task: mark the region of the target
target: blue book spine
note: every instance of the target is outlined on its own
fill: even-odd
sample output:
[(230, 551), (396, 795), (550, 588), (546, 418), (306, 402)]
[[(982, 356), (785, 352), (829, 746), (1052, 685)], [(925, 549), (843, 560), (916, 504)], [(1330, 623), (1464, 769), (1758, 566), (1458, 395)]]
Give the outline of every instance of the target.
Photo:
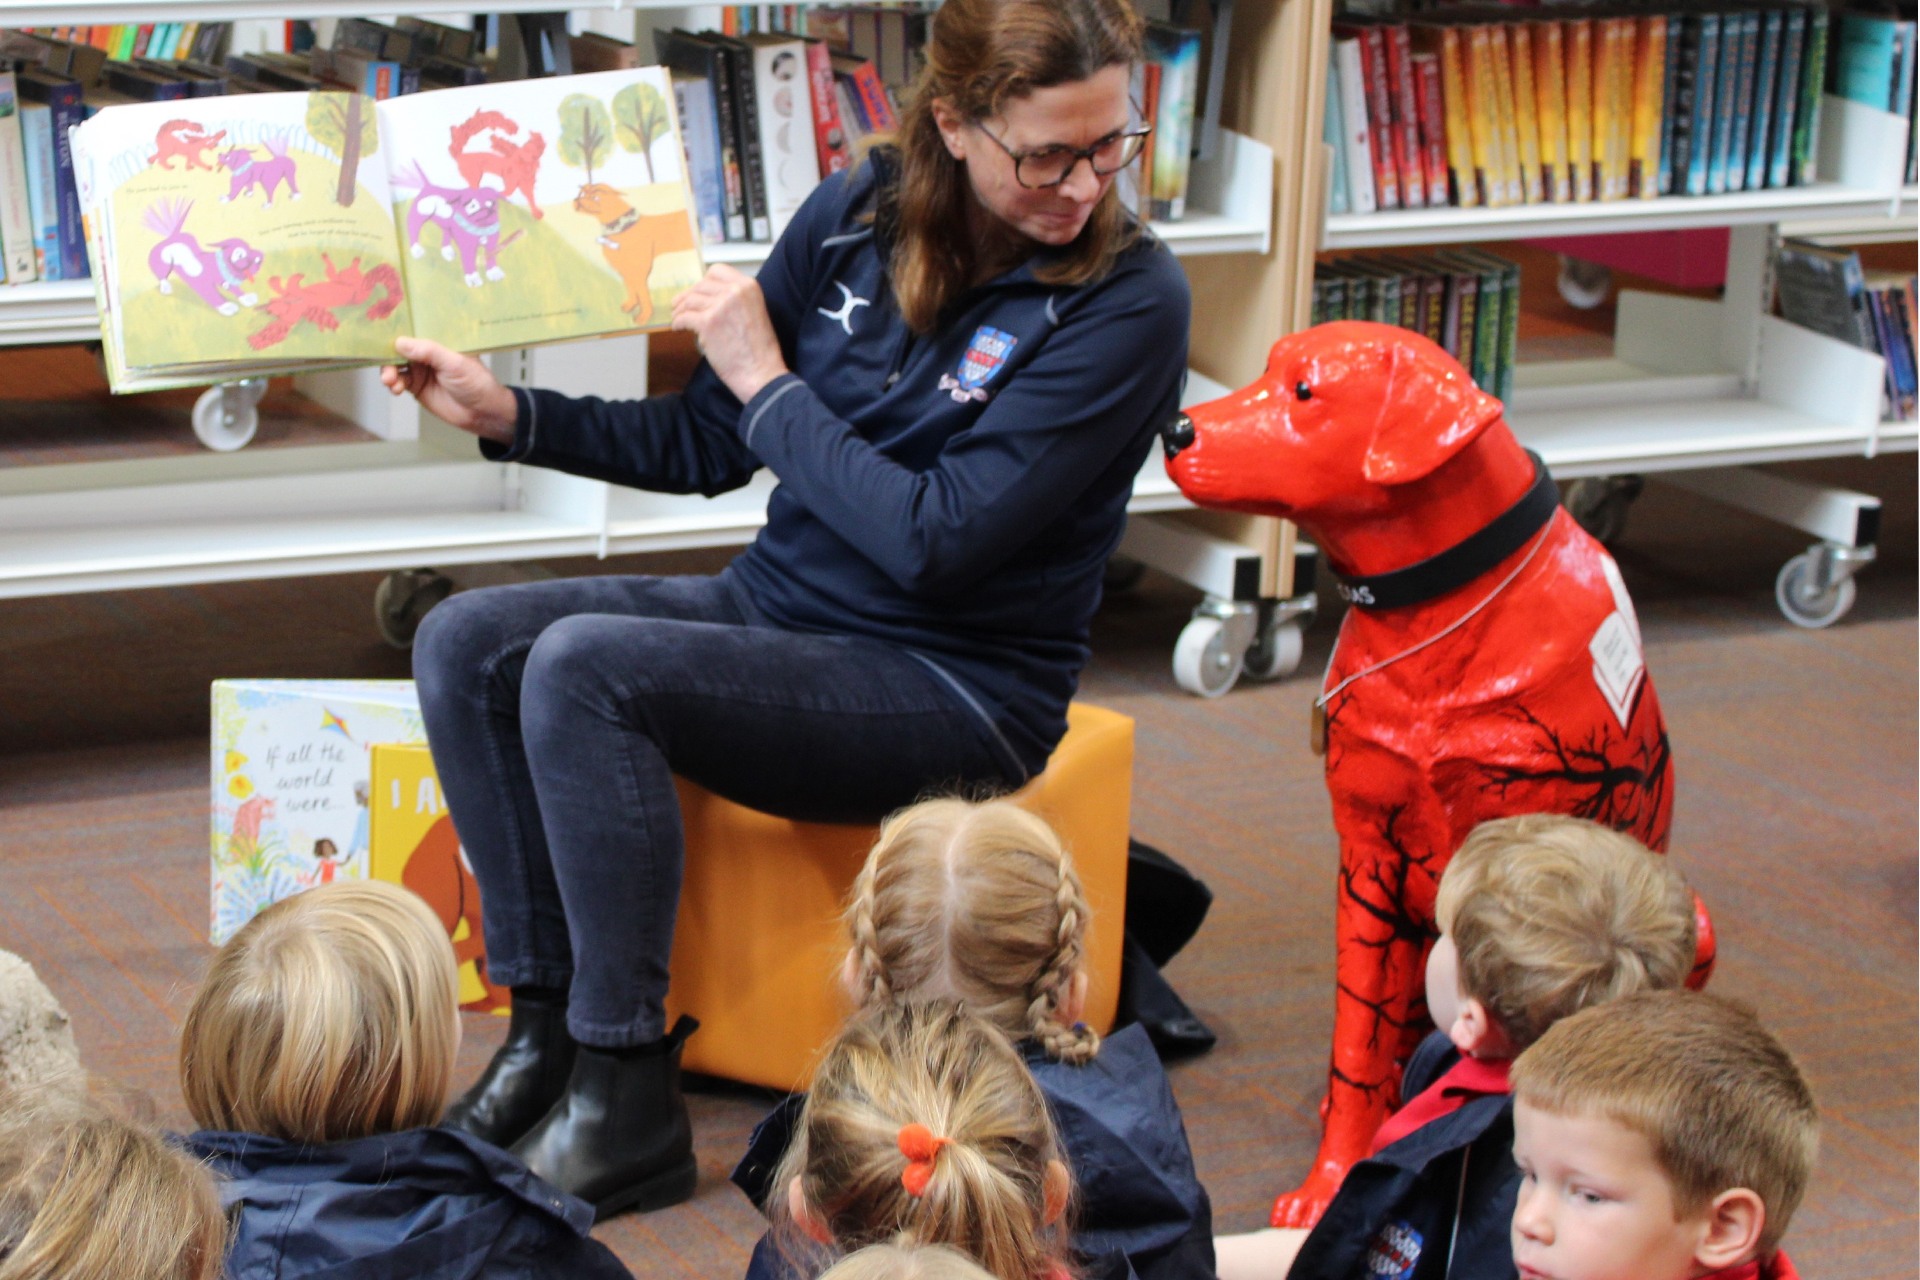
[(1667, 18), (1667, 35), (1664, 45), (1665, 66), (1663, 70), (1662, 113), (1659, 141), (1657, 192), (1662, 195), (1671, 193), (1674, 188), (1673, 172), (1676, 123), (1680, 117), (1677, 99), (1681, 60), (1684, 20), (1680, 14), (1673, 14)]
[(690, 185), (694, 198), (697, 223), (704, 243), (723, 243), (726, 238), (725, 215), (718, 142), (710, 96), (709, 82), (702, 77), (691, 81), (675, 76), (673, 85)]
[(54, 135), (60, 252), (63, 279), (88, 279), (91, 274), (86, 247), (71, 145), (71, 131), (84, 121), (87, 114), (78, 81), (69, 81), (51, 86), (48, 96)]
[(1907, 115), (1911, 111), (1915, 69), (1915, 55), (1916, 24), (1912, 22), (1901, 22), (1898, 28), (1898, 37), (1899, 52), (1896, 58), (1891, 91), (1891, 111), (1897, 115)]
[(1774, 188), (1786, 187), (1791, 181), (1792, 140), (1795, 128), (1803, 50), (1806, 36), (1807, 16), (1804, 8), (1794, 7), (1786, 10), (1780, 64), (1778, 72), (1766, 186)]
[(1815, 4), (1807, 10), (1807, 35), (1799, 89), (1801, 95), (1795, 120), (1791, 166), (1795, 185), (1812, 185), (1817, 179), (1817, 143), (1825, 88), (1831, 25), (1830, 12), (1824, 4)]
[(1758, 190), (1765, 187), (1770, 154), (1769, 141), (1785, 16), (1781, 10), (1769, 10), (1761, 15), (1762, 25), (1751, 110), (1751, 120), (1745, 182), (1746, 189)]
[(35, 264), (39, 280), (52, 281), (63, 279), (58, 227), (57, 173), (51, 109), (43, 103), (20, 103), (20, 120), (24, 146), (28, 203)]
[[(1724, 163), (1725, 167), (1724, 190), (1741, 191), (1745, 186), (1751, 108), (1757, 60), (1760, 15), (1756, 12), (1745, 12), (1736, 17), (1738, 37), (1734, 45), (1733, 79), (1728, 82), (1731, 92), (1728, 103), (1732, 116), (1725, 134)], [(1721, 157), (1717, 146), (1716, 161)]]
[(1331, 148), (1331, 160), (1328, 173), (1328, 213), (1341, 214), (1349, 211), (1346, 161), (1337, 66), (1330, 46), (1328, 59), (1323, 126), (1323, 142)]
[(1718, 14), (1702, 14), (1698, 19), (1700, 25), (1690, 137), (1691, 143), (1687, 174), (1686, 195), (1703, 195), (1708, 193), (1716, 118), (1716, 92), (1720, 59), (1721, 19)]
[(1841, 18), (1835, 67), (1834, 92), (1838, 96), (1882, 110), (1890, 109), (1893, 78), (1897, 62), (1898, 25), (1893, 19), (1860, 12), (1846, 12)]

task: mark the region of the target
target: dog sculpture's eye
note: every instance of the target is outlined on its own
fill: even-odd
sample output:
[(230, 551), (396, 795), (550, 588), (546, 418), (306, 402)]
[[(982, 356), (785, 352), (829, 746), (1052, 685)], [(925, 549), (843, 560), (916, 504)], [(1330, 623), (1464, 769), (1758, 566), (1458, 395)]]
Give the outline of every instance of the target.
[(1312, 398), (1312, 390), (1305, 381), (1297, 382), (1294, 390), (1297, 400), (1306, 401)]

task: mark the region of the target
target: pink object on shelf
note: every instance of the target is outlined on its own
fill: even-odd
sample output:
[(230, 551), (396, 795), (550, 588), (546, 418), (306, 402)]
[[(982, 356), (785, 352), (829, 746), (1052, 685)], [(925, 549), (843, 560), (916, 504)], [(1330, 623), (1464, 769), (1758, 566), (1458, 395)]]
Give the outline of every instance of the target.
[(1678, 288), (1709, 288), (1724, 285), (1730, 233), (1727, 228), (1703, 228), (1695, 229), (1533, 239), (1526, 241), (1530, 245), (1608, 266), (1613, 269), (1644, 276)]

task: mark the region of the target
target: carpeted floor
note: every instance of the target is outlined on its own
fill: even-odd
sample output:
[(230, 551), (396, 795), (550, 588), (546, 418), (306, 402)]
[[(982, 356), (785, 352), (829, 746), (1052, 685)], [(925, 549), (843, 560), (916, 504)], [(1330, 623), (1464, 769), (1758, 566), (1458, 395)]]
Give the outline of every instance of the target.
[[(1920, 1235), (1916, 1201), (1916, 662), (1915, 461), (1907, 456), (1793, 469), (1883, 495), (1889, 502), (1881, 561), (1864, 573), (1855, 613), (1827, 633), (1796, 632), (1772, 608), (1772, 574), (1806, 539), (1652, 485), (1618, 553), (1637, 600), (1679, 767), (1674, 854), (1714, 911), (1723, 942), (1717, 989), (1753, 1002), (1801, 1058), (1826, 1109), (1825, 1148), (1818, 1178), (1787, 1239), (1804, 1273), (1827, 1280), (1911, 1277)], [(28, 956), (69, 1007), (91, 1066), (147, 1092), (166, 1123), (186, 1121), (172, 1077), (176, 1029), (206, 957), (206, 681), (216, 675), (401, 675), (407, 663), (373, 639), (370, 575), (0, 603), (0, 701), (10, 730), (0, 762), (0, 945)], [(1137, 716), (1140, 736), (1133, 830), (1192, 865), (1217, 891), (1215, 914), (1170, 975), (1222, 1037), (1217, 1051), (1172, 1072), (1221, 1229), (1257, 1226), (1272, 1195), (1303, 1173), (1313, 1148), (1330, 1017), (1333, 838), (1318, 765), (1305, 746), (1312, 675), (1203, 703), (1173, 688), (1166, 661), (1194, 595), (1155, 577), (1103, 608), (1082, 696)], [(694, 1202), (663, 1214), (617, 1219), (600, 1231), (643, 1275), (737, 1276), (760, 1224), (724, 1176), (767, 1095), (719, 1086), (694, 1096), (704, 1182)], [(498, 1019), (469, 1018), (462, 1082), (477, 1071), (502, 1029)], [(1325, 619), (1310, 633), (1307, 672), (1319, 671), (1336, 628)], [(713, 567), (709, 555), (670, 562), (677, 572)], [(563, 563), (561, 572), (633, 568)]]

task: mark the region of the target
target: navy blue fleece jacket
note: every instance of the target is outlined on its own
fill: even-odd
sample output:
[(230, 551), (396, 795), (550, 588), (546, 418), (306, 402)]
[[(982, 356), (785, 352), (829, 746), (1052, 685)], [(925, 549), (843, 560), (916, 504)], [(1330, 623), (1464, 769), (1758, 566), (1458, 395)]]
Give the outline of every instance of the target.
[(646, 490), (712, 495), (743, 486), (761, 465), (778, 477), (763, 530), (726, 574), (755, 623), (794, 631), (869, 636), (908, 648), (990, 724), (1012, 777), (1038, 772), (1065, 729), (1065, 711), (1088, 653), (1088, 624), (1100, 598), (1102, 567), (1120, 538), (1132, 482), (1159, 427), (1176, 409), (1186, 362), (1190, 297), (1184, 275), (1164, 245), (1144, 233), (1103, 279), (1081, 287), (1045, 284), (1034, 275), (1038, 257), (963, 295), (932, 335), (915, 335), (898, 314), (885, 277), (889, 219), (870, 217), (894, 167), (884, 149), (856, 170), (823, 181), (793, 220), (757, 277), (790, 374), (774, 380), (743, 406), (703, 361), (683, 393), (617, 403), (516, 387), (520, 416), (512, 446), (482, 445), (487, 457), (527, 462)]

